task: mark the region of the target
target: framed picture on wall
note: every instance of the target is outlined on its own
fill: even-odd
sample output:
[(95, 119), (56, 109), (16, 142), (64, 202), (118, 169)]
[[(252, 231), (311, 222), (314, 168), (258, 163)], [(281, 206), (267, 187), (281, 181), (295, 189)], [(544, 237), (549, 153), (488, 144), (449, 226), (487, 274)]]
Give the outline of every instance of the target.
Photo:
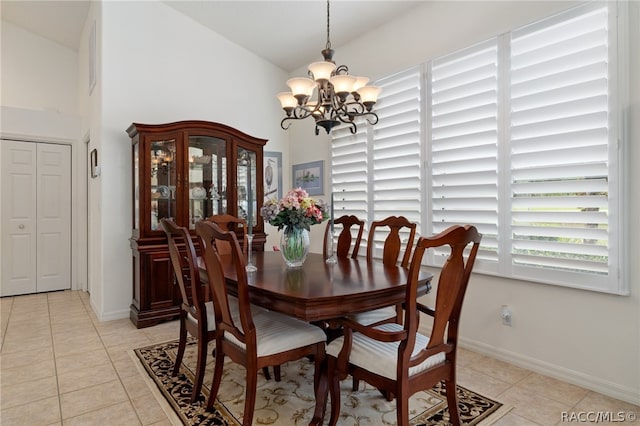
[(323, 184), (324, 180), (324, 160), (299, 164), (292, 166), (292, 173), (293, 187), (295, 188), (299, 187), (304, 189), (311, 195), (322, 195), (324, 192)]
[(282, 153), (278, 152), (271, 152), (265, 151), (263, 154), (263, 159), (264, 201), (271, 199), (281, 200), (283, 191), (282, 184)]

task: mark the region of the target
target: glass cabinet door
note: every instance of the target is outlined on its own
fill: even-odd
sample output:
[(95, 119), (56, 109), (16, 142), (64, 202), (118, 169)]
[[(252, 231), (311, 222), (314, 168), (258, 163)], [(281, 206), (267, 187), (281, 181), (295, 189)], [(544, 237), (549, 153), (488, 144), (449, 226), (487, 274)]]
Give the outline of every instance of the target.
[(236, 178), (237, 188), (237, 201), (238, 217), (246, 220), (249, 228), (249, 233), (252, 233), (253, 228), (257, 225), (259, 213), (257, 210), (256, 181), (256, 152), (239, 147), (237, 155), (237, 174)]
[(196, 222), (215, 214), (225, 214), (228, 210), (227, 187), (227, 171), (226, 140), (209, 136), (189, 136), (188, 154), (189, 174), (189, 229), (195, 229)]
[(159, 221), (163, 218), (174, 218), (176, 214), (176, 178), (177, 174), (176, 151), (176, 139), (154, 141), (149, 145), (150, 149), (151, 169), (151, 209), (149, 210), (151, 215), (151, 230), (160, 230)]

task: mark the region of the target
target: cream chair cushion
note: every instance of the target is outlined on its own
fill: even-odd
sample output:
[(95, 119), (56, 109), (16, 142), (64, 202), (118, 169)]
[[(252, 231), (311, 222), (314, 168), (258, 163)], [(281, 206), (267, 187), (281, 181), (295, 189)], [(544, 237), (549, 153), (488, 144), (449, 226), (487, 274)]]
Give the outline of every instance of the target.
[[(384, 377), (391, 379), (396, 380), (398, 351), (399, 342), (381, 342), (370, 338), (354, 331), (353, 335), (351, 352), (349, 358), (350, 363)], [(445, 353), (439, 353), (428, 358), (420, 364), (409, 369), (409, 376), (419, 373), (445, 361)], [(328, 356), (337, 357), (343, 345), (344, 337), (339, 337), (330, 343), (327, 347), (326, 352)], [(414, 355), (427, 345), (430, 337), (417, 333), (415, 347), (412, 355)], [(403, 326), (393, 323), (376, 326), (375, 328), (384, 331), (398, 331), (403, 330)]]
[(347, 317), (352, 320), (366, 326), (376, 323), (380, 321), (391, 319), (396, 317), (397, 313), (395, 307), (384, 307), (386, 308), (375, 309), (375, 310), (349, 315)]
[[(207, 316), (207, 326), (209, 332), (215, 330), (215, 320), (214, 305), (212, 301), (210, 301), (205, 303), (206, 310)], [(228, 296), (229, 306), (233, 319), (239, 323), (238, 302), (237, 298), (233, 296)], [(258, 315), (265, 312), (268, 312), (268, 310), (259, 306), (251, 305), (252, 316)], [(196, 324), (196, 319), (188, 312), (188, 320)]]
[[(318, 327), (288, 316), (270, 311), (253, 316), (253, 321), (256, 328), (257, 344), (257, 356), (261, 357), (278, 353), (324, 341), (326, 341), (326, 335), (322, 329)], [(225, 338), (236, 345), (244, 349), (247, 347), (235, 338), (232, 334), (225, 332)]]

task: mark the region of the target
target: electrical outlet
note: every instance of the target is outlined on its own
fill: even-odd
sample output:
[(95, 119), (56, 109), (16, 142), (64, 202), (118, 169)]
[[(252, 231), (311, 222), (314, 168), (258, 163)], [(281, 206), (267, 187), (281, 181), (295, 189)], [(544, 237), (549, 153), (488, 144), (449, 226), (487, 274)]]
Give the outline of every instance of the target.
[(512, 326), (512, 313), (508, 306), (506, 305), (502, 305), (501, 315), (503, 325)]

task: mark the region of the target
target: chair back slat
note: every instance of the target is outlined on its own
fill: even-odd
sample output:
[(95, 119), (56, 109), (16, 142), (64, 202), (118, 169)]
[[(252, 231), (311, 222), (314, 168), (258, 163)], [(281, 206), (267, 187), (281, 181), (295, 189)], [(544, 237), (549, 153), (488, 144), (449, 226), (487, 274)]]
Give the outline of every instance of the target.
[(369, 238), (367, 244), (367, 256), (368, 260), (372, 260), (373, 256), (375, 233), (382, 228), (388, 228), (388, 233), (385, 239), (383, 249), (383, 263), (386, 265), (393, 265), (397, 264), (400, 254), (403, 249), (400, 235), (400, 231), (404, 228), (408, 229), (409, 233), (408, 239), (405, 245), (401, 265), (408, 268), (411, 257), (416, 229), (416, 224), (401, 216), (391, 216), (379, 221), (375, 221), (371, 223), (371, 227), (369, 231)]
[[(337, 245), (334, 250), (337, 258), (357, 258), (364, 228), (364, 221), (352, 215), (344, 215), (333, 220), (334, 225), (341, 225), (342, 229), (338, 237)], [(325, 258), (329, 257), (327, 243), (331, 227), (331, 220), (327, 222), (325, 230), (325, 236), (323, 250), (324, 259)], [(357, 235), (354, 242), (351, 228), (357, 228)], [(353, 242), (353, 250), (352, 247), (352, 240)]]
[[(216, 223), (222, 231), (230, 231), (234, 233), (241, 244), (243, 254), (246, 255), (248, 247), (248, 241), (246, 237), (247, 229), (247, 222), (243, 219), (227, 214), (220, 214), (207, 217), (205, 221)], [(232, 253), (231, 245), (225, 241), (218, 241), (219, 245), (218, 249), (221, 255), (226, 255)]]

